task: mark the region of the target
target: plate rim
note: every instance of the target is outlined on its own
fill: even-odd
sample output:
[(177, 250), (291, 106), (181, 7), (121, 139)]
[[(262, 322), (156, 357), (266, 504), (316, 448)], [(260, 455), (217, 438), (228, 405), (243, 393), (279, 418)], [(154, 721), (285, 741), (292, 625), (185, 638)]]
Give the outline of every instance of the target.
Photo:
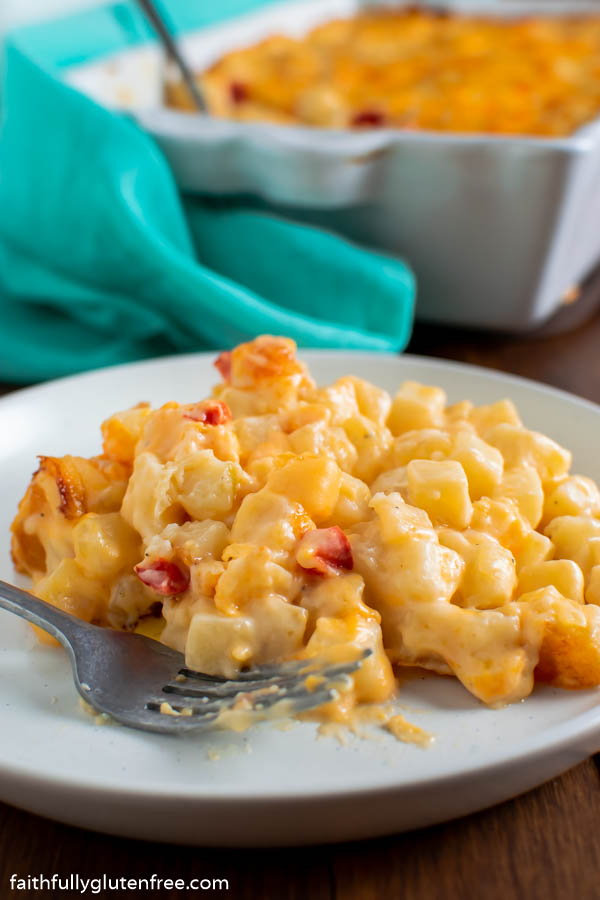
[[(547, 394), (571, 401), (592, 411), (600, 412), (600, 404), (562, 388), (525, 376), (510, 373), (498, 368), (438, 357), (403, 352), (399, 353), (337, 348), (312, 348), (298, 347), (298, 357), (309, 362), (331, 356), (338, 357), (352, 356), (365, 360), (393, 362), (400, 365), (406, 360), (430, 365), (434, 368), (447, 368), (466, 374), (475, 373), (498, 377), (500, 380), (531, 388)], [(29, 396), (71, 383), (75, 381), (91, 380), (106, 373), (125, 372), (135, 368), (153, 367), (158, 364), (166, 366), (178, 362), (191, 362), (195, 359), (202, 361), (214, 360), (222, 350), (216, 349), (185, 353), (178, 353), (110, 365), (42, 381), (31, 385), (10, 387), (7, 394), (0, 396), (0, 408), (23, 396)]]

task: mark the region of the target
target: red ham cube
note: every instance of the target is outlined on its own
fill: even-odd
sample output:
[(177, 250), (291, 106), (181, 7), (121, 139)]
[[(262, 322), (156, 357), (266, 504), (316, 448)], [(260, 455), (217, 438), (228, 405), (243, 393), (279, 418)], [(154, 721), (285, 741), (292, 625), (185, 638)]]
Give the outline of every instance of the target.
[(149, 564), (141, 564), (135, 567), (135, 572), (142, 582), (156, 592), (164, 596), (174, 596), (182, 593), (188, 588), (190, 580), (189, 572), (181, 570), (178, 565), (165, 559), (159, 559)]
[(240, 105), (249, 99), (249, 91), (247, 85), (242, 82), (236, 81), (231, 81), (229, 88), (230, 98), (235, 105)]
[(222, 401), (204, 401), (191, 407), (188, 407), (184, 413), (184, 418), (208, 425), (224, 425), (232, 420), (232, 415), (230, 410), (226, 403)]
[(353, 557), (351, 547), (348, 539), (344, 532), (336, 525), (328, 528), (314, 529), (306, 533), (301, 539), (296, 556), (297, 561), (301, 567), (320, 575), (331, 575), (338, 574), (343, 570), (353, 570)]
[(363, 126), (368, 126), (375, 127), (382, 126), (385, 122), (385, 115), (380, 111), (373, 109), (366, 109), (357, 113), (352, 119), (351, 124), (356, 127)]

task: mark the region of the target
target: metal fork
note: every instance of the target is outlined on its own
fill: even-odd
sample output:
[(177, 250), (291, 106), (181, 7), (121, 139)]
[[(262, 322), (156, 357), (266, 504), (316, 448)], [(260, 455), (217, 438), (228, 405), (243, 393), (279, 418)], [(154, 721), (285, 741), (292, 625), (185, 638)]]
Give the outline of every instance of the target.
[(143, 730), (169, 734), (220, 728), (228, 718), (222, 714), (239, 711), (247, 725), (266, 719), (292, 715), (316, 708), (334, 699), (351, 686), (350, 676), (372, 652), (368, 649), (352, 661), (334, 664), (311, 659), (257, 667), (242, 672), (236, 680), (228, 680), (195, 672), (186, 668), (183, 655), (142, 635), (116, 631), (89, 624), (10, 584), (0, 581), (0, 608), (14, 613), (45, 630), (60, 641), (67, 651), (72, 665), (75, 685), (82, 698), (95, 710), (122, 724)]

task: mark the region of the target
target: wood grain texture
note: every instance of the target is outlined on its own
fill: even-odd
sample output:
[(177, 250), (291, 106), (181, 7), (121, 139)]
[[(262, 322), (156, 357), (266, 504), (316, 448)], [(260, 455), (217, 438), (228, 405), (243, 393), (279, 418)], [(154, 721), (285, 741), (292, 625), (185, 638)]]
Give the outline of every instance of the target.
[[(523, 376), (569, 391), (596, 402), (600, 402), (600, 314), (595, 314), (570, 332), (552, 335), (514, 336), (446, 328), (417, 323), (408, 349), (410, 353), (466, 362)], [(600, 304), (600, 273), (593, 285), (594, 291), (598, 290)]]
[[(11, 873), (20, 876), (57, 873), (62, 879), (77, 871), (82, 879), (99, 878), (105, 873), (112, 877), (145, 878), (155, 874), (162, 878), (189, 880), (193, 878), (226, 878), (230, 886), (229, 892), (193, 892), (186, 894), (176, 890), (159, 892), (156, 896), (225, 896), (243, 900), (262, 898), (277, 900), (330, 900), (335, 894), (332, 884), (331, 856), (329, 848), (318, 848), (265, 851), (247, 850), (232, 851), (173, 846), (130, 840), (87, 832), (37, 817), (16, 809), (0, 804), (0, 896), (5, 899)], [(253, 824), (248, 822), (249, 835)]]
[(446, 900), (453, 897), (462, 900), (504, 900), (515, 897), (530, 900), (596, 898), (600, 897), (600, 842), (589, 838), (594, 832), (599, 785), (598, 773), (592, 761), (588, 761), (541, 788), (489, 810), (446, 824), (404, 835), (336, 849), (332, 860), (337, 897), (352, 900), (374, 900), (385, 897), (407, 900)]
[[(541, 788), (492, 809), (452, 822), (411, 833), (358, 843), (286, 850), (234, 851), (173, 847), (92, 834), (45, 820), (0, 804), (0, 897), (8, 896), (9, 875), (57, 874), (64, 878), (77, 871), (81, 878), (100, 878), (105, 872), (111, 876), (179, 878), (227, 877), (231, 889), (225, 895), (241, 900), (451, 900), (595, 900), (599, 897), (600, 841), (598, 837), (597, 816), (600, 781), (595, 764), (590, 760)], [(155, 896), (174, 897), (187, 895), (177, 891), (160, 891)]]
[[(600, 760), (590, 760), (533, 792), (489, 810), (453, 822), (403, 835), (353, 844), (294, 850), (229, 851), (171, 847), (88, 833), (42, 819), (0, 804), (0, 898), (26, 896), (8, 891), (9, 876), (78, 872), (81, 877), (115, 876), (148, 877), (153, 873), (163, 878), (228, 877), (231, 890), (220, 895), (247, 900), (456, 900), (600, 900), (600, 836), (598, 824), (600, 805)], [(415, 353), (469, 362), (527, 376), (600, 402), (600, 315), (596, 315), (566, 334), (511, 337), (417, 324), (409, 350)], [(587, 286), (584, 299), (600, 298), (600, 275)], [(164, 897), (201, 896), (204, 892), (156, 891), (151, 896)]]

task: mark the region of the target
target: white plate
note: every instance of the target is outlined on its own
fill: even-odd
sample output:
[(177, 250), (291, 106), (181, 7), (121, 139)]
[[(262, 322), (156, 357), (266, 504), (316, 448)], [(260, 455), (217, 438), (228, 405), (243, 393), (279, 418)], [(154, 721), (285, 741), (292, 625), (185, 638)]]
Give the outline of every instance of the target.
[[(345, 747), (333, 739), (317, 737), (315, 725), (303, 724), (284, 731), (268, 723), (241, 735), (226, 733), (180, 739), (151, 735), (113, 726), (99, 726), (80, 708), (63, 651), (39, 647), (25, 624), (7, 613), (0, 613), (0, 799), (37, 813), (75, 825), (138, 838), (204, 845), (267, 845), (313, 843), (368, 837), (426, 825), (480, 809), (540, 784), (600, 749), (600, 693), (596, 690), (570, 693), (541, 687), (526, 701), (498, 711), (480, 706), (455, 680), (426, 676), (407, 681), (401, 690), (400, 711), (416, 724), (436, 734), (435, 744), (427, 750), (399, 743), (387, 734), (366, 742), (353, 737)], [(0, 578), (15, 580), (7, 549), (9, 523), (36, 463), (35, 454), (91, 454), (99, 450), (99, 422), (110, 413), (144, 399), (157, 404), (173, 399), (189, 402), (204, 397), (214, 380), (211, 354), (172, 358), (109, 369), (19, 392), (0, 401), (0, 534)], [(406, 356), (400, 358), (349, 353), (314, 352), (303, 354), (321, 384), (351, 372), (391, 389), (406, 378), (444, 385), (451, 401), (467, 397), (481, 404), (511, 395), (529, 426), (544, 431), (574, 450), (574, 470), (599, 477), (597, 449), (600, 408), (562, 392), (487, 370)]]

